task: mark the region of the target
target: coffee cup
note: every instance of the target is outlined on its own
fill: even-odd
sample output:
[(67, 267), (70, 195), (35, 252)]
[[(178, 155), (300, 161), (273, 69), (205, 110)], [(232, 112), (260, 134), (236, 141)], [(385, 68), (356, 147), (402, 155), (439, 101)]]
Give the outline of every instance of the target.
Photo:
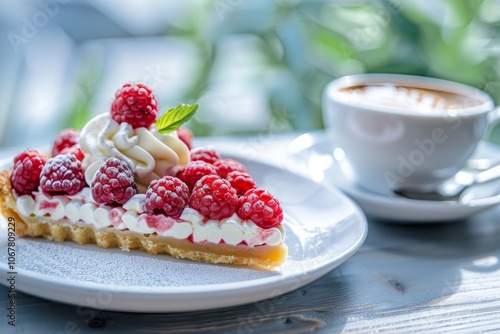
[(323, 116), (327, 133), (337, 153), (341, 150), (359, 185), (371, 191), (385, 194), (399, 190), (431, 191), (458, 172), (473, 153), (491, 123), (489, 117), (494, 107), (493, 101), (490, 96), (478, 89), (462, 84), (434, 78), (393, 74), (356, 74), (336, 79), (326, 86), (323, 96)]

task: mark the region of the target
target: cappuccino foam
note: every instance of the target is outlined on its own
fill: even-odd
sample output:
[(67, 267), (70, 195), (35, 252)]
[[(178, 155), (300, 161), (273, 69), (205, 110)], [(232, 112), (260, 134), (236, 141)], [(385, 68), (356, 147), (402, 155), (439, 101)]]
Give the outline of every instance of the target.
[(483, 102), (473, 97), (451, 92), (422, 88), (402, 86), (386, 83), (374, 84), (348, 87), (338, 90), (342, 93), (342, 97), (353, 103), (372, 106), (389, 107), (424, 113), (441, 112), (447, 113), (451, 110), (459, 110), (481, 105)]

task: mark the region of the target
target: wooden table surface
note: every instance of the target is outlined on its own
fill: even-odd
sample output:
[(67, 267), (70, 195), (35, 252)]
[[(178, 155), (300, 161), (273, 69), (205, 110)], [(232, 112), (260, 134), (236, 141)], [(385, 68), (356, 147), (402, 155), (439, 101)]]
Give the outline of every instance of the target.
[[(369, 227), (367, 239), (359, 251), (341, 266), (312, 283), (280, 297), (246, 305), (206, 311), (164, 314), (133, 314), (81, 308), (50, 301), (18, 292), (16, 299), (16, 327), (8, 326), (8, 289), (0, 286), (0, 333), (300, 333), (314, 331), (321, 333), (387, 333), (431, 333), (442, 332), (461, 333), (500, 332), (500, 206), (465, 220), (444, 224), (410, 226), (394, 224), (368, 217)], [(286, 147), (293, 135), (267, 134), (251, 138), (215, 138), (210, 140), (216, 147), (243, 150), (281, 166), (285, 163)], [(2, 284), (6, 284), (6, 278), (2, 276)]]

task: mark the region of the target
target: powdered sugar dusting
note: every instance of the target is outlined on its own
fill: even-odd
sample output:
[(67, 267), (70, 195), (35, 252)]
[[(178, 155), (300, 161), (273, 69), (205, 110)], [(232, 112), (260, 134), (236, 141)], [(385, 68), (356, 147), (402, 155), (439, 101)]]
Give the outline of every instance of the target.
[(150, 255), (140, 251), (132, 251), (128, 252), (117, 249), (102, 249), (94, 245), (79, 245), (72, 242), (56, 243), (41, 239), (19, 239), (18, 244), (18, 265), (19, 271), (34, 272), (49, 276), (56, 280), (67, 280), (79, 283), (111, 284), (121, 287), (139, 287), (143, 288), (158, 287), (186, 287), (197, 285), (223, 284), (238, 281), (253, 280), (278, 274), (224, 265), (213, 265), (183, 260), (175, 259), (167, 255)]

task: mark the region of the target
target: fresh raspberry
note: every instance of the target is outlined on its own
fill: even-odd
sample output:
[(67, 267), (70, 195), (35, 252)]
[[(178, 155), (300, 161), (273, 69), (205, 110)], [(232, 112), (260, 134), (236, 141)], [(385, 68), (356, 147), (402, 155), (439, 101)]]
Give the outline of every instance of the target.
[(72, 147), (78, 143), (80, 132), (79, 130), (69, 128), (63, 130), (58, 133), (54, 139), (52, 146), (51, 152), (51, 156), (53, 157), (60, 154), (65, 154), (62, 150), (68, 149)]
[(177, 133), (180, 140), (185, 143), (189, 150), (193, 149), (192, 148), (192, 144), (193, 134), (188, 128), (182, 126), (177, 129)]
[(148, 128), (155, 122), (158, 115), (158, 103), (151, 89), (146, 85), (139, 83), (138, 84), (126, 83), (116, 92), (114, 101), (111, 106), (111, 118), (120, 124), (124, 122), (129, 123), (134, 128), (144, 127)]
[(52, 195), (68, 194), (72, 195), (80, 191), (85, 185), (84, 175), (81, 163), (73, 154), (66, 154), (62, 155), (60, 154), (49, 159), (43, 168), (41, 174), (40, 184), (43, 191)]
[(257, 187), (255, 182), (252, 177), (247, 173), (238, 171), (234, 171), (229, 173), (228, 172), (226, 179), (229, 181), (233, 188), (237, 190), (238, 195), (244, 195), (248, 190), (253, 189)]
[(111, 157), (101, 164), (92, 181), (91, 187), (92, 195), (95, 201), (100, 204), (106, 203), (111, 204), (124, 204), (133, 196), (137, 193), (137, 187), (134, 181), (134, 175), (131, 169), (127, 163), (115, 157)]
[(216, 161), (220, 159), (220, 156), (214, 148), (209, 146), (203, 146), (205, 147), (201, 147), (195, 148), (190, 151), (190, 155), (191, 161), (197, 161), (199, 160), (204, 161), (210, 164), (212, 164)]
[(182, 181), (187, 184), (189, 190), (192, 190), (196, 183), (201, 178), (206, 175), (217, 175), (216, 168), (210, 164), (203, 161), (191, 161), (179, 171), (176, 175)]
[(76, 144), (71, 147), (67, 148), (65, 148), (62, 150), (61, 150), (60, 154), (73, 154), (78, 160), (83, 161), (84, 157), (84, 153), (81, 150), (79, 144)]
[(236, 160), (227, 158), (228, 159), (220, 159), (214, 162), (213, 164), (216, 168), (217, 170), (217, 174), (223, 178), (226, 178), (228, 174), (229, 173), (233, 171), (246, 172), (246, 169), (244, 165), (237, 161)]
[(247, 191), (239, 200), (239, 204), (237, 212), (238, 216), (242, 219), (251, 219), (255, 224), (264, 229), (272, 228), (279, 225), (283, 219), (283, 214), (281, 206), (278, 200), (271, 194), (267, 190), (256, 188)]
[(45, 157), (40, 152), (30, 149), (20, 153), (14, 157), (14, 165), (10, 177), (10, 181), (13, 188), (20, 194), (29, 194), (38, 188), (40, 181), (40, 176), (42, 169), (46, 162)]
[(147, 214), (165, 214), (170, 217), (174, 218), (178, 218), (188, 203), (190, 195), (188, 186), (178, 178), (170, 176), (165, 176), (160, 179), (151, 182), (146, 193), (146, 198), (144, 207)]
[(207, 175), (200, 179), (196, 184), (193, 189), (190, 200), (190, 206), (198, 211), (203, 215), (209, 219), (218, 220), (229, 217), (235, 212), (238, 204), (238, 198), (235, 190), (227, 180), (221, 178), (217, 175)]

